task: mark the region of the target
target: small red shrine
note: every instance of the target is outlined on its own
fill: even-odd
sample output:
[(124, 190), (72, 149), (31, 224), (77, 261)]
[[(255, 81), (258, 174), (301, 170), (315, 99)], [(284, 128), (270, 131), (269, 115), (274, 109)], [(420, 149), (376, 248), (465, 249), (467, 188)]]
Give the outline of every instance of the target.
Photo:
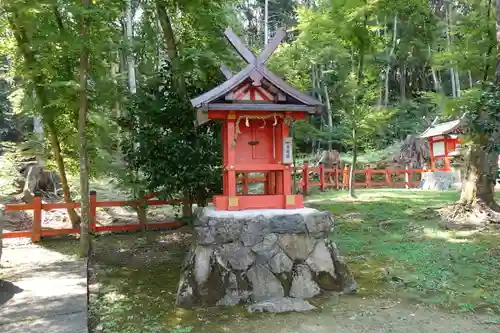
[(459, 154), (461, 141), (459, 135), (462, 131), (461, 126), (461, 119), (436, 124), (437, 118), (436, 119), (429, 128), (420, 135), (420, 138), (425, 138), (429, 140), (430, 157), (431, 165), (431, 171), (436, 170), (436, 162), (439, 158), (444, 160), (444, 168), (439, 171), (451, 171), (451, 164), (450, 162), (451, 158)]
[[(322, 112), (321, 102), (295, 89), (265, 67), (265, 63), (276, 49), (286, 34), (284, 29), (279, 29), (272, 40), (258, 56), (254, 56), (229, 27), (223, 32), (232, 45), (248, 65), (234, 76), (224, 65), (221, 69), (227, 80), (220, 85), (190, 101), (197, 110), (197, 119), (199, 124), (211, 120), (223, 120), (222, 132), (223, 152), (223, 194), (214, 197), (215, 210), (280, 209), (303, 208), (303, 197), (292, 193), (292, 139), (289, 135), (289, 127), (295, 119), (306, 119), (308, 114), (318, 114)], [(256, 195), (237, 193), (237, 174), (243, 172), (264, 173), (266, 179), (264, 193)]]

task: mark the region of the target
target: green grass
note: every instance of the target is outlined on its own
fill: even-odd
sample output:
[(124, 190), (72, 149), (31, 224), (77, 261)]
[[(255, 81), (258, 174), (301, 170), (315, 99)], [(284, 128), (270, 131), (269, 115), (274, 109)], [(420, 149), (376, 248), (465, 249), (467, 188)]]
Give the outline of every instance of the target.
[[(455, 201), (459, 195), (455, 192), (430, 192), (399, 190), (358, 190), (359, 197), (356, 201), (345, 199), (345, 192), (330, 192), (308, 198), (309, 204), (318, 208), (332, 211), (336, 217), (336, 227), (331, 236), (336, 242), (356, 277), (359, 287), (356, 299), (368, 298), (397, 299), (437, 306), (457, 312), (490, 312), (493, 318), (500, 318), (500, 286), (497, 281), (500, 274), (500, 232), (486, 231), (479, 233), (467, 231), (441, 231), (434, 209)], [(175, 308), (175, 298), (182, 262), (190, 242), (189, 238), (176, 240), (179, 234), (148, 233), (102, 236), (95, 239), (95, 279), (100, 285), (99, 293), (90, 301), (90, 317), (92, 321), (98, 321), (106, 333), (164, 332), (170, 333), (189, 332), (241, 332), (235, 326), (244, 325), (260, 315), (248, 315), (244, 307), (235, 307), (228, 309), (199, 307), (191, 310)]]
[(500, 232), (496, 230), (478, 232), (470, 231), (444, 231), (439, 226), (439, 220), (434, 210), (458, 199), (458, 193), (450, 191), (444, 192), (431, 192), (400, 190), (358, 190), (358, 199), (354, 201), (341, 197), (346, 193), (335, 192), (310, 198), (311, 204), (321, 209), (332, 211), (337, 216), (335, 232), (332, 236), (345, 256), (359, 283), (361, 295), (377, 294), (392, 297), (401, 297), (460, 311), (474, 312), (479, 310), (500, 313), (500, 286), (497, 281), (500, 274)]

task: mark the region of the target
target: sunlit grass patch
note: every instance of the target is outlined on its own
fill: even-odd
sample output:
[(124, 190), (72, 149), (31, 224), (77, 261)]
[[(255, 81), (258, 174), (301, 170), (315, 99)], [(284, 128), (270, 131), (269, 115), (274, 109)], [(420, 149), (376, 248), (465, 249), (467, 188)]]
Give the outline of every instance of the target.
[[(342, 200), (342, 193), (326, 193), (313, 198), (312, 205), (319, 208), (332, 211), (336, 217), (336, 228), (332, 236), (346, 257), (360, 285), (362, 294), (381, 294), (403, 297), (462, 311), (486, 310), (500, 314), (500, 286), (495, 282), (500, 274), (500, 240), (498, 231), (452, 231), (444, 230), (439, 227), (439, 220), (434, 210), (458, 199), (459, 193), (451, 191), (357, 190), (358, 199), (352, 200), (348, 203)], [(497, 253), (492, 255), (492, 249), (498, 249)]]

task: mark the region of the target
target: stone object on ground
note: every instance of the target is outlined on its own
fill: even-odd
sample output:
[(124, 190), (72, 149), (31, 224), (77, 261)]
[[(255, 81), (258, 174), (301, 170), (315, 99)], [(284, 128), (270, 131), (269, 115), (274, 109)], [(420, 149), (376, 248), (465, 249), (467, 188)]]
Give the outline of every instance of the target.
[(452, 172), (438, 171), (432, 172), (423, 172), (421, 180), (419, 187), (424, 190), (450, 190), (455, 186), (457, 177), (456, 173)]
[(284, 298), (272, 299), (265, 301), (253, 304), (247, 307), (250, 313), (257, 312), (269, 312), (273, 313), (294, 312), (305, 312), (310, 311), (316, 308), (308, 302), (304, 300), (295, 298), (285, 297)]
[[(350, 271), (340, 255), (336, 246), (325, 237), (333, 228), (334, 220), (330, 213), (308, 208), (288, 210), (278, 210), (216, 211), (212, 206), (197, 210), (194, 223), (195, 234), (191, 251), (187, 254), (177, 293), (177, 305), (181, 307), (189, 307), (199, 304), (229, 306), (239, 304), (260, 303), (251, 309), (270, 308), (277, 312), (282, 312), (282, 308), (300, 309), (297, 304), (305, 305), (298, 300), (313, 297), (325, 291), (352, 292), (356, 290), (356, 284)], [(272, 305), (266, 302), (272, 300)]]

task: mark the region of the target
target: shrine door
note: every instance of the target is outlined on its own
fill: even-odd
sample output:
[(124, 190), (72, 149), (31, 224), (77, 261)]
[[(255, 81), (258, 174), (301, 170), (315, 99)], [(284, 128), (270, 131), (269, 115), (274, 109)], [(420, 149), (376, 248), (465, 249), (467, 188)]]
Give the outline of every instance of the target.
[(239, 124), (239, 131), (242, 132), (237, 134), (236, 145), (236, 164), (241, 165), (269, 164), (273, 164), (277, 161), (274, 156), (273, 143), (276, 139), (276, 135), (273, 141), (273, 129), (272, 122), (269, 118), (264, 124), (264, 120), (254, 119), (248, 121), (248, 127), (246, 121), (241, 121)]

